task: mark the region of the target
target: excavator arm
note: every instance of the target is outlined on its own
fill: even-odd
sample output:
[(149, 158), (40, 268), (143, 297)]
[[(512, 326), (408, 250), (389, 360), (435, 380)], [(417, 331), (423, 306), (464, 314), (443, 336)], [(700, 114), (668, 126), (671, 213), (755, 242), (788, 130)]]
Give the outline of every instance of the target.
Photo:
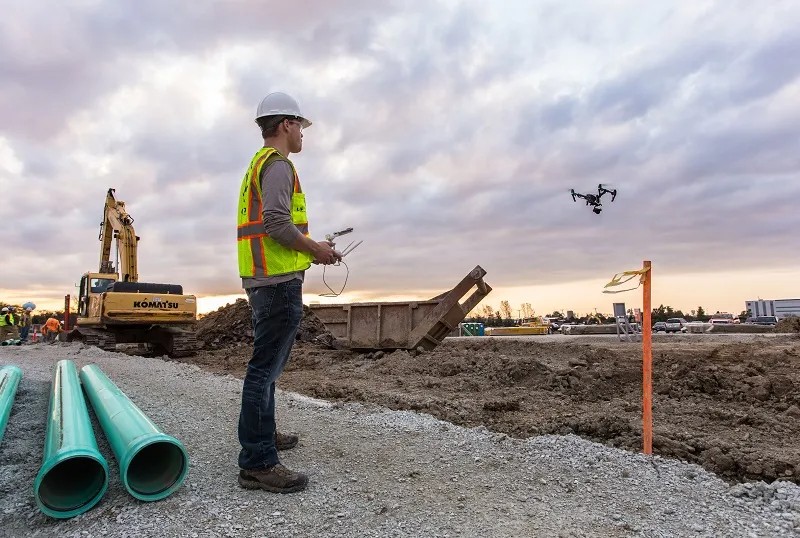
[(117, 247), (120, 259), (119, 276), (121, 281), (138, 282), (137, 257), (137, 246), (139, 238), (135, 233), (133, 226), (134, 219), (126, 212), (124, 202), (115, 200), (114, 189), (110, 188), (107, 193), (106, 202), (104, 208), (104, 215), (99, 237), (101, 244), (99, 271), (103, 273), (116, 273), (117, 271), (111, 258), (111, 245), (112, 239), (117, 239)]

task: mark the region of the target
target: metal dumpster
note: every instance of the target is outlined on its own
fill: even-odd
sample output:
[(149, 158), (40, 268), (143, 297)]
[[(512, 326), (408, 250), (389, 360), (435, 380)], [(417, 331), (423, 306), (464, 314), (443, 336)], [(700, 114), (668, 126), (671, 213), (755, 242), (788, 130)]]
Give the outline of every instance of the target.
[[(433, 350), (492, 289), (484, 282), (485, 270), (477, 265), (459, 284), (449, 291), (430, 300), (398, 302), (382, 302), (335, 304), (315, 304), (309, 306), (339, 343), (352, 349), (369, 350), (418, 349)], [(464, 302), (459, 300), (474, 288), (476, 288)]]

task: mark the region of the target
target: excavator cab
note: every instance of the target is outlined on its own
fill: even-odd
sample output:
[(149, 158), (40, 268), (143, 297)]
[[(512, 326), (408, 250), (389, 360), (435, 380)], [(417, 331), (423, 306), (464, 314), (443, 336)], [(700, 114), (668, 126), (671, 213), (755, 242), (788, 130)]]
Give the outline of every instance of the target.
[(95, 308), (92, 309), (95, 317), (99, 316), (100, 310), (99, 305), (100, 295), (104, 292), (108, 291), (109, 287), (117, 281), (117, 274), (85, 273), (81, 279), (79, 287), (78, 315), (84, 317), (89, 317), (90, 308), (90, 304), (94, 303)]
[(78, 308), (78, 315), (85, 317), (89, 315), (89, 305), (91, 297), (98, 297), (102, 292), (106, 291), (109, 285), (116, 281), (116, 275), (102, 275), (87, 273), (82, 276), (79, 287)]

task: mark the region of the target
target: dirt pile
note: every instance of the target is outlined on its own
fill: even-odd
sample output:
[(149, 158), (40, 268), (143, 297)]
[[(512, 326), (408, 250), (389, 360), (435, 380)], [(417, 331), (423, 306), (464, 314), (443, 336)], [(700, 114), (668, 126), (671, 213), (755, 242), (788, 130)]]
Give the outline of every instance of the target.
[[(433, 351), (419, 354), (404, 351), (360, 353), (298, 343), (279, 383), (281, 388), (328, 400), (369, 402), (400, 410), (416, 410), (467, 427), (481, 426), (516, 437), (573, 433), (592, 440), (633, 451), (641, 451), (641, 346), (600, 337), (585, 337), (567, 341), (555, 336), (520, 340), (496, 338), (448, 339)], [(654, 453), (697, 463), (729, 480), (765, 480), (788, 479), (800, 484), (800, 340), (796, 335), (667, 335), (654, 341), (653, 374)], [(249, 356), (248, 346), (203, 353), (187, 360), (208, 369), (243, 376)]]
[(776, 327), (776, 332), (785, 333), (800, 333), (800, 317), (794, 316), (779, 321)]
[[(251, 311), (248, 301), (244, 299), (238, 299), (235, 303), (226, 305), (200, 318), (197, 324), (197, 339), (202, 350), (214, 350), (252, 344), (253, 338)], [(310, 309), (304, 305), (300, 329), (298, 330), (297, 339), (302, 342), (311, 342), (324, 346), (333, 346), (333, 337), (324, 325)]]

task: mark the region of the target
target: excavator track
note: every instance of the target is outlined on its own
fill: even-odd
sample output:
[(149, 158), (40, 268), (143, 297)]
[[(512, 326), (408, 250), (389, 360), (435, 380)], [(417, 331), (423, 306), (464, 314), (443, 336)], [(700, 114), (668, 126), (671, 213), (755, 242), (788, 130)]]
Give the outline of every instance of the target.
[(67, 333), (67, 341), (80, 341), (89, 346), (97, 347), (106, 351), (116, 351), (116, 338), (113, 333), (97, 329), (81, 328), (77, 328)]
[(168, 355), (171, 357), (185, 357), (195, 355), (199, 347), (195, 333), (185, 332), (173, 334), (172, 350)]
[(193, 326), (171, 326), (157, 325), (150, 328), (147, 334), (147, 341), (153, 345), (153, 352), (157, 355), (166, 355), (172, 358), (191, 356), (195, 354), (198, 349), (198, 345)]

